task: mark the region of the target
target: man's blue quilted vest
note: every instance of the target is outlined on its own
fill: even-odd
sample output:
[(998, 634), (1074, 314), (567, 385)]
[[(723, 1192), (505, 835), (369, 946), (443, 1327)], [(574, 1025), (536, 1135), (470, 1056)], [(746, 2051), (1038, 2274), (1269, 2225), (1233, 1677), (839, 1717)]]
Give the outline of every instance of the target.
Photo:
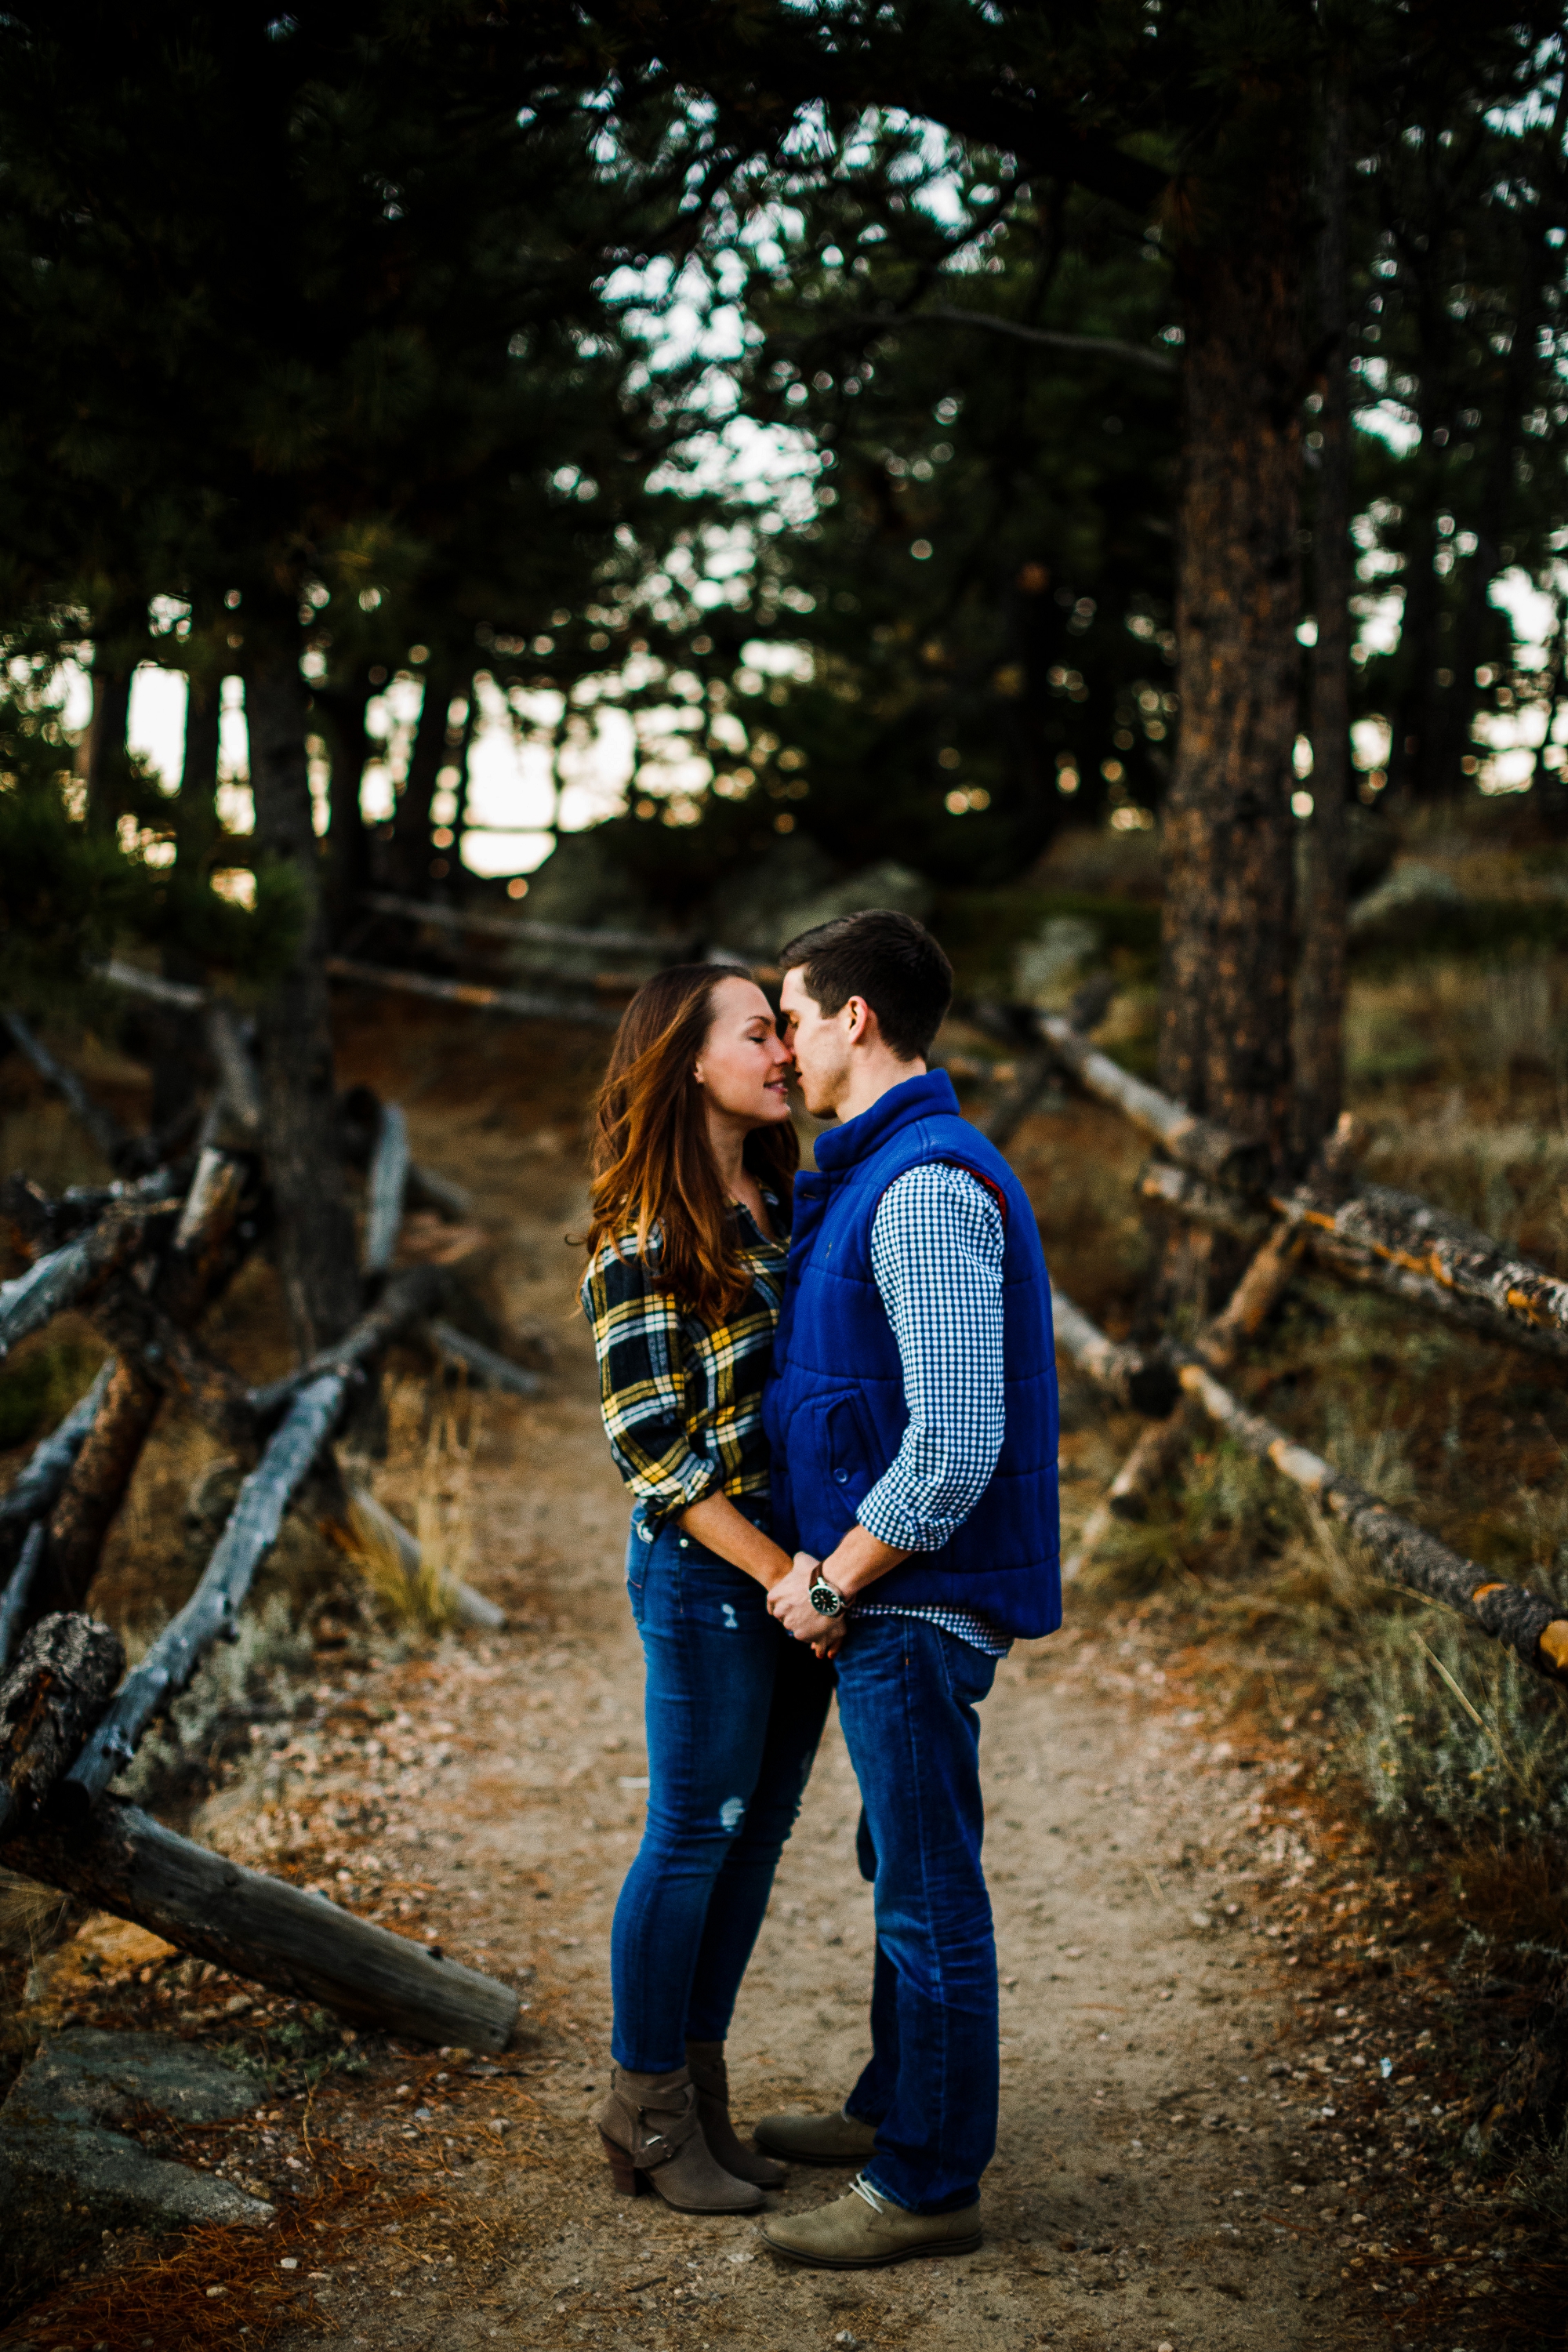
[(899, 1349), (870, 1268), (871, 1231), (879, 1200), (896, 1178), (922, 1162), (947, 1161), (970, 1169), (1005, 1204), (1005, 1435), (994, 1474), (973, 1513), (942, 1549), (914, 1554), (874, 1586), (878, 1601), (969, 1608), (1017, 1637), (1052, 1633), (1061, 1622), (1057, 1469), (1058, 1402), (1049, 1287), (1035, 1213), (1006, 1160), (962, 1114), (948, 1075), (936, 1070), (897, 1085), (862, 1114), (817, 1139), (817, 1171), (798, 1175), (786, 1289), (763, 1411), (773, 1457), (774, 1532), (780, 1543), (826, 1558), (854, 1522), (858, 1507), (894, 1458), (908, 1421)]

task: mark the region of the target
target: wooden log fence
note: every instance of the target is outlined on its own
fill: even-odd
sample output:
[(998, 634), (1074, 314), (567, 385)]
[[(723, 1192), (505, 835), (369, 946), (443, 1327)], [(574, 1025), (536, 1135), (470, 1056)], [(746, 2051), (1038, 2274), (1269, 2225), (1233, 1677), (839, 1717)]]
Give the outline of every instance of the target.
[[(1268, 1461), (1351, 1531), (1387, 1581), (1453, 1609), (1478, 1630), (1510, 1645), (1536, 1673), (1568, 1684), (1568, 1620), (1557, 1602), (1499, 1579), (1383, 1505), (1363, 1486), (1239, 1402), (1215, 1376), (1237, 1360), (1283, 1294), (1294, 1262), (1307, 1251), (1329, 1266), (1501, 1342), (1560, 1356), (1560, 1335), (1568, 1334), (1568, 1283), (1420, 1197), (1360, 1181), (1348, 1169), (1352, 1128), (1347, 1118), (1308, 1181), (1289, 1190), (1267, 1182), (1237, 1139), (1115, 1067), (1062, 1016), (1037, 1016), (1038, 1032), (1084, 1087), (1163, 1145), (1178, 1165), (1146, 1169), (1139, 1189), (1150, 1202), (1259, 1244), (1231, 1301), (1194, 1349), (1170, 1351), (1188, 1402), (1258, 1458)], [(1142, 1437), (1086, 1526), (1066, 1573), (1079, 1568), (1115, 1515), (1136, 1512), (1142, 1493), (1173, 1467), (1184, 1436), (1180, 1411)], [(1117, 1348), (1081, 1316), (1064, 1314), (1058, 1299), (1058, 1337), (1071, 1358), (1126, 1403), (1131, 1393), (1104, 1372), (1116, 1362)]]

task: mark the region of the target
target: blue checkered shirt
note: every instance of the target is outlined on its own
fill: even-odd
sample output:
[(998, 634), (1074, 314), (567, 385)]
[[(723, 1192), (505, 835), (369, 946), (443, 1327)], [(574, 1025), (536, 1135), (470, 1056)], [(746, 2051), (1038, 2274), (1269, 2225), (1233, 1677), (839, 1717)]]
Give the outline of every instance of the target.
[[(871, 1271), (900, 1349), (909, 1421), (894, 1460), (858, 1507), (858, 1523), (888, 1545), (913, 1553), (941, 1549), (976, 1507), (994, 1470), (1005, 1433), (1003, 1281), (1005, 1234), (1001, 1204), (975, 1177), (949, 1162), (928, 1162), (908, 1171), (890, 1185), (878, 1206), (871, 1235)], [(1005, 1655), (1011, 1640), (976, 1612), (942, 1606), (914, 1606), (869, 1601), (854, 1603), (855, 1615), (914, 1617), (930, 1622), (995, 1656)]]

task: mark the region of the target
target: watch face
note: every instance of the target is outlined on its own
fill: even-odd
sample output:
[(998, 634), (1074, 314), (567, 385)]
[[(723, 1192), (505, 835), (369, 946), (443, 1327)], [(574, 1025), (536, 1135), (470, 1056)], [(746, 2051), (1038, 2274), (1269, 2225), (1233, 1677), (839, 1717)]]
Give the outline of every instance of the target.
[(842, 1596), (824, 1580), (818, 1579), (810, 1588), (808, 1596), (818, 1613), (833, 1617), (839, 1615), (843, 1606)]

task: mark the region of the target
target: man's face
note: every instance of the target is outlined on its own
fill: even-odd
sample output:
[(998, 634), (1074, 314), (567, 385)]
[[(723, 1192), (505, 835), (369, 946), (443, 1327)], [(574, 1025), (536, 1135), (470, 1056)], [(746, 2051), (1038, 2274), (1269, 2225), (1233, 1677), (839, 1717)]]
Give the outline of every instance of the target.
[(785, 1041), (792, 1049), (805, 1106), (811, 1117), (832, 1118), (847, 1090), (851, 1075), (851, 1042), (865, 1021), (861, 1000), (852, 998), (837, 1014), (826, 1014), (806, 989), (802, 967), (794, 967), (785, 974), (781, 990), (780, 1007), (785, 1024)]

